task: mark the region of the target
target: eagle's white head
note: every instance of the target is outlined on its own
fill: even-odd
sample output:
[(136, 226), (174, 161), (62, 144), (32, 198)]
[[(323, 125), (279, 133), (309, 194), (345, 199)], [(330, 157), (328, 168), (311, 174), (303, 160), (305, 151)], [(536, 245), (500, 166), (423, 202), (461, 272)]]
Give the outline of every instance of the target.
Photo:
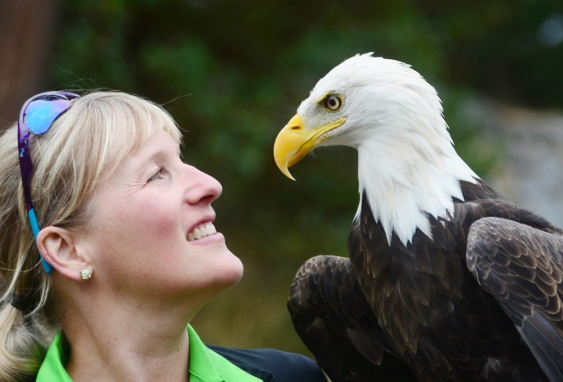
[(352, 57), (334, 68), (316, 84), (309, 97), (302, 102), (295, 115), (279, 134), (274, 145), (274, 155), (277, 165), (284, 174), (292, 178), (287, 168), (300, 161), (311, 149), (322, 146), (345, 145), (358, 149), (360, 198), (365, 191), (376, 221), (381, 222), (390, 243), (393, 231), (405, 245), (411, 240), (417, 228), (431, 238), (431, 233), (428, 215), (448, 219), (453, 209), (453, 198), (463, 199), (459, 181), (475, 182), (477, 176), (456, 153), (443, 116), (441, 102), (435, 89), (408, 65), (394, 60), (372, 57), (371, 53)]

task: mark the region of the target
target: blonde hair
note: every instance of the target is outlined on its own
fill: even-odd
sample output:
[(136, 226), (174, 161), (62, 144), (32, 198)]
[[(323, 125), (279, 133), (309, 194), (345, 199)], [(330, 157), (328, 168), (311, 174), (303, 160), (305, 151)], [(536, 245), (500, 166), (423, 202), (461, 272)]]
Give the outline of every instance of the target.
[[(94, 92), (72, 101), (72, 106), (54, 122), (50, 130), (42, 136), (30, 136), (30, 150), (34, 171), (31, 187), (31, 193), (40, 226), (57, 226), (69, 229), (78, 229), (88, 221), (88, 205), (96, 185), (115, 170), (126, 156), (135, 151), (158, 131), (166, 131), (180, 144), (181, 133), (171, 117), (163, 108), (139, 97), (119, 92)], [(61, 327), (57, 298), (53, 295), (51, 279), (43, 270), (28, 219), (24, 201), (18, 160), (17, 127), (15, 123), (0, 138), (0, 287), (3, 292), (0, 298), (0, 380), (16, 381), (32, 377), (36, 374), (48, 345), (54, 335)], [(23, 312), (13, 307), (9, 300), (17, 295), (26, 295), (32, 304), (30, 311)]]

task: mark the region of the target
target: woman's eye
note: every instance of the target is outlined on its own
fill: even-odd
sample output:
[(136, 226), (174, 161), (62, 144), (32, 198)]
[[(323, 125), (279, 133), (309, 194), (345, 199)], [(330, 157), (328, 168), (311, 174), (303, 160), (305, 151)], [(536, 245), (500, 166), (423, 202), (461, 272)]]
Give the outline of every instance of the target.
[(330, 94), (325, 97), (324, 102), (324, 107), (329, 110), (332, 111), (336, 111), (340, 109), (342, 105), (342, 99), (340, 95), (338, 94)]
[(161, 168), (151, 176), (148, 180), (148, 182), (149, 182), (160, 179), (162, 178), (165, 171), (165, 169), (163, 168)]

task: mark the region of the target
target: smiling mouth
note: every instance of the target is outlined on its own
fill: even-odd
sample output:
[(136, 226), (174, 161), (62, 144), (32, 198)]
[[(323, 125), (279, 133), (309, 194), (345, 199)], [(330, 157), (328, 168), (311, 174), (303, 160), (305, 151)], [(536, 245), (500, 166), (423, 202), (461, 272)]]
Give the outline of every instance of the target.
[(211, 223), (205, 223), (196, 227), (192, 232), (188, 233), (187, 238), (188, 241), (194, 241), (214, 234), (217, 232), (213, 224)]

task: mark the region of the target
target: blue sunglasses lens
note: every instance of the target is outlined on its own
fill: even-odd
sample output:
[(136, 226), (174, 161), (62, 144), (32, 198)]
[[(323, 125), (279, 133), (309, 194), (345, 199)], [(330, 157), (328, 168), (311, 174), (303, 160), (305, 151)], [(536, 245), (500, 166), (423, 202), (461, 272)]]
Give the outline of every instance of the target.
[(44, 134), (49, 129), (56, 118), (70, 107), (70, 102), (67, 100), (37, 100), (30, 103), (26, 109), (24, 119), (26, 125), (33, 134), (38, 135)]

